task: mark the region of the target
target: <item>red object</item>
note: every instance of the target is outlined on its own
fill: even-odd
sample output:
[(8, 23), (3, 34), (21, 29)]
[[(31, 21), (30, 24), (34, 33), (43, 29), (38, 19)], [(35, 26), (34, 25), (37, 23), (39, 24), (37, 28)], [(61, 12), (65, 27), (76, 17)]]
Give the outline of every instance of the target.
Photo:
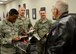
[(27, 40), (22, 41), (26, 44), (30, 41)]
[[(29, 41), (27, 40), (29, 39), (23, 41), (26, 45)], [(27, 33), (26, 35), (25, 33), (24, 36), (28, 37)]]
[(20, 37), (16, 37), (15, 40), (20, 40)]

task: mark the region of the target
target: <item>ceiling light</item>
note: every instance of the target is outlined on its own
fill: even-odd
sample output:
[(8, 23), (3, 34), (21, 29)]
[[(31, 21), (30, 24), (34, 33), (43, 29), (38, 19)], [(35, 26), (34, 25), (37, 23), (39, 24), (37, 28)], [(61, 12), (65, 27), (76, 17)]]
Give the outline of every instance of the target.
[(8, 0), (4, 0), (2, 1), (6, 1)]
[(3, 1), (8, 1), (6, 0), (0, 0)]
[(0, 4), (3, 4), (3, 2), (0, 2)]

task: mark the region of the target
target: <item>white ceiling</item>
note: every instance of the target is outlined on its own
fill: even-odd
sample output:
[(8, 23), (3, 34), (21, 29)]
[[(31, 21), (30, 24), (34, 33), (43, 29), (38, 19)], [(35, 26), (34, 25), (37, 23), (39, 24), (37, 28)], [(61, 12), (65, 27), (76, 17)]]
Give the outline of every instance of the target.
[(14, 0), (0, 0), (0, 4), (6, 4)]

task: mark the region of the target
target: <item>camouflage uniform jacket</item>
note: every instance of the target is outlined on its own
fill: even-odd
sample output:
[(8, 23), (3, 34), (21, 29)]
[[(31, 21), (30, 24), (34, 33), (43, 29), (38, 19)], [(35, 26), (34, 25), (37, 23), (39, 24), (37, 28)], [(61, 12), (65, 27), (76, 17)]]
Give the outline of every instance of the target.
[(45, 34), (47, 34), (48, 33), (50, 28), (52, 24), (52, 21), (47, 19), (46, 19), (43, 23), (41, 19), (37, 21), (34, 27), (35, 31), (40, 37), (41, 38), (43, 38)]
[(18, 26), (19, 30), (19, 35), (21, 35), (21, 32), (25, 32), (27, 35), (27, 33), (32, 25), (29, 18), (23, 17), (19, 17), (16, 22)]
[(11, 43), (12, 39), (14, 39), (17, 35), (18, 37), (18, 30), (15, 25), (15, 23), (12, 23), (6, 20), (3, 20), (1, 25), (0, 23), (0, 45), (1, 43), (4, 44)]

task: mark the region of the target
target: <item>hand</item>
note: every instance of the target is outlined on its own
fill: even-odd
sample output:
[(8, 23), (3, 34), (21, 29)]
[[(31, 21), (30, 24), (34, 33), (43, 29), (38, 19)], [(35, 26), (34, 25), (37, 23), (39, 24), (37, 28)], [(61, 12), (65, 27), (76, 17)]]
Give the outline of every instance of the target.
[(15, 37), (13, 40), (17, 41), (21, 39), (20, 37)]
[(12, 41), (12, 42), (16, 42), (20, 40), (21, 38), (17, 36), (18, 37), (13, 38)]
[(16, 37), (12, 39), (12, 43), (14, 43), (18, 42), (21, 38), (17, 36), (18, 37)]
[(35, 32), (34, 31), (34, 29), (30, 29), (32, 30), (29, 30), (28, 34), (31, 33)]

